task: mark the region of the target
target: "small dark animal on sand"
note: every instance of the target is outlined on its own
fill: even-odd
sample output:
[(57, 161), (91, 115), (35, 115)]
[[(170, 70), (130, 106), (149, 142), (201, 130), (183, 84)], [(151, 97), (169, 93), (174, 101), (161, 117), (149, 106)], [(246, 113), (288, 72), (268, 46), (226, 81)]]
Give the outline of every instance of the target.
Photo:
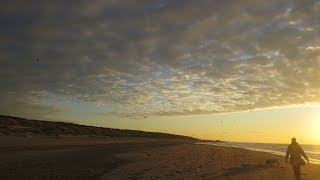
[(271, 167), (275, 167), (276, 165), (276, 167), (280, 166), (280, 162), (279, 159), (268, 159), (265, 164), (267, 166)]

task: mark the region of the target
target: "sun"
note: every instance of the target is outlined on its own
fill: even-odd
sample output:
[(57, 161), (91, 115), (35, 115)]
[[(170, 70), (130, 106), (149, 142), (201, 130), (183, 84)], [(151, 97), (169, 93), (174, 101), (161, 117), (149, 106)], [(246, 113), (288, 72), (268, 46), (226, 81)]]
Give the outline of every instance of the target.
[(310, 135), (312, 139), (315, 144), (320, 144), (320, 112), (319, 112), (315, 114), (314, 118), (312, 118), (310, 126)]

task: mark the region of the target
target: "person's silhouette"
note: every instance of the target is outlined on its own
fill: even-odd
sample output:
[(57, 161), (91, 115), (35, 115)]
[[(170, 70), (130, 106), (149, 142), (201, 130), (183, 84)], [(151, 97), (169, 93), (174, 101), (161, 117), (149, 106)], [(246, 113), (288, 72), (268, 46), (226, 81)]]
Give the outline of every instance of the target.
[(295, 138), (292, 138), (292, 141), (290, 145), (288, 146), (285, 159), (287, 165), (287, 160), (290, 154), (290, 162), (292, 166), (296, 179), (296, 180), (300, 180), (300, 165), (303, 165), (304, 163), (303, 159), (301, 158), (301, 154), (309, 163), (309, 159), (308, 158), (299, 144), (297, 143)]

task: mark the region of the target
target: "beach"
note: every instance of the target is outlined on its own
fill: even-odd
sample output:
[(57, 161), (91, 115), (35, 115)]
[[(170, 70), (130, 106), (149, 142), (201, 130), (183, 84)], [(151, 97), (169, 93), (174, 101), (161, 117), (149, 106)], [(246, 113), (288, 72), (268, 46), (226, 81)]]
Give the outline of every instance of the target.
[[(104, 138), (81, 136), (61, 136), (57, 137), (41, 136), (34, 137), (0, 136), (0, 179), (24, 179), (28, 178), (33, 179), (247, 179), (275, 179), (288, 180), (295, 179), (290, 165), (284, 163), (284, 157), (267, 153), (237, 148), (197, 144), (192, 141), (172, 139), (142, 138)], [(320, 165), (307, 164), (301, 168), (302, 179), (316, 180), (320, 178)], [(280, 159), (280, 166), (265, 166), (266, 159), (275, 159)]]
[[(171, 179), (238, 180), (295, 180), (320, 180), (320, 0), (174, 0), (2, 0), (0, 11), (0, 180), (101, 180), (130, 180)], [(306, 162), (300, 159), (301, 154)]]

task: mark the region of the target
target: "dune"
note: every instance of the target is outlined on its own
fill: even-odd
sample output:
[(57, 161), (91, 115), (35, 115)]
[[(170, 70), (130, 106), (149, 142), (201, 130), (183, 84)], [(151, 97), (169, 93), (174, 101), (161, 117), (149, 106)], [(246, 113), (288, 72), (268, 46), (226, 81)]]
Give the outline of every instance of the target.
[(33, 120), (22, 118), (17, 117), (7, 116), (0, 115), (0, 135), (21, 136), (81, 136), (88, 135), (86, 136), (101, 137), (132, 137), (141, 138), (139, 137), (148, 138), (160, 138), (175, 139), (194, 140), (198, 139), (186, 136), (157, 132), (149, 132), (134, 130), (117, 129), (100, 127), (88, 126), (75, 124), (71, 123), (61, 122), (53, 122), (47, 121)]
[[(284, 163), (284, 157), (267, 153), (236, 148), (196, 144), (197, 139), (185, 136), (128, 130), (121, 130), (78, 125), (69, 123), (47, 122), (31, 120), (20, 118), (1, 116), (0, 121), (1, 125), (0, 142), (0, 179), (225, 179), (268, 180), (272, 179), (287, 180), (295, 179), (290, 165)], [(302, 179), (320, 180), (320, 165), (306, 164), (302, 169)], [(269, 159), (279, 159), (280, 166), (268, 166), (264, 163)]]

